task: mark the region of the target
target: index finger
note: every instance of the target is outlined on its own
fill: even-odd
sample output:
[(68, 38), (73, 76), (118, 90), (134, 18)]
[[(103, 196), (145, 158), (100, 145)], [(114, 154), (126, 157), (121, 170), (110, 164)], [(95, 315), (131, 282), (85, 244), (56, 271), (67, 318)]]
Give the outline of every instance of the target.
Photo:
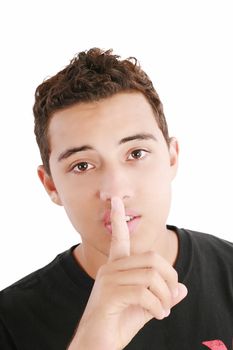
[(130, 255), (130, 243), (129, 230), (126, 221), (125, 214), (125, 210), (123, 202), (119, 197), (111, 197), (111, 219), (112, 235), (109, 254), (109, 261), (113, 261)]

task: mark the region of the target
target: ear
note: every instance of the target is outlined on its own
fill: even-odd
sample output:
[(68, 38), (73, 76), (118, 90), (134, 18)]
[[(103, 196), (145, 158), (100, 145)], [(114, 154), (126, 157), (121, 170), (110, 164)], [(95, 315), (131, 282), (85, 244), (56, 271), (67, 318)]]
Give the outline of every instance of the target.
[(38, 175), (46, 191), (50, 197), (50, 198), (55, 204), (63, 206), (62, 205), (62, 203), (52, 178), (51, 175), (48, 175), (43, 165), (40, 165), (37, 170)]
[(178, 142), (176, 138), (172, 137), (171, 139), (170, 137), (169, 150), (170, 163), (171, 171), (171, 177), (172, 181), (175, 177), (177, 172), (178, 167), (178, 163), (179, 147)]

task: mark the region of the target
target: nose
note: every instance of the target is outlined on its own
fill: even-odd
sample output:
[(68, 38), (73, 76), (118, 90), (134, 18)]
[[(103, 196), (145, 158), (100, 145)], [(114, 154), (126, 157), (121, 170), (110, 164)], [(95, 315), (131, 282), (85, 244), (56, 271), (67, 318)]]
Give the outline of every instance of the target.
[(133, 196), (133, 192), (132, 183), (131, 179), (129, 175), (124, 169), (120, 168), (116, 169), (115, 167), (110, 169), (105, 170), (105, 171), (101, 179), (99, 192), (99, 196), (102, 201), (110, 201), (112, 197), (116, 197), (115, 196), (119, 197), (123, 200), (129, 199)]

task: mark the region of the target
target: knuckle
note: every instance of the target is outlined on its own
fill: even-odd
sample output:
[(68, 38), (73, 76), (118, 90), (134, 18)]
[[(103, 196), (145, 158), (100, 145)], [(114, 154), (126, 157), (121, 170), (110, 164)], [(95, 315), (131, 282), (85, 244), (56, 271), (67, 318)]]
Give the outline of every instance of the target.
[(172, 300), (170, 293), (168, 293), (165, 295), (164, 296), (162, 301), (163, 309), (168, 310), (170, 310), (173, 305)]
[(161, 308), (161, 310), (158, 310), (157, 313), (157, 317), (155, 317), (159, 320), (163, 320), (164, 318), (164, 312)]
[(164, 318), (164, 310), (161, 303), (158, 299), (155, 299), (152, 306), (153, 310), (153, 313), (156, 319), (161, 320)]
[[(119, 236), (114, 234), (113, 234), (111, 238), (111, 244), (114, 245), (121, 243), (121, 240)], [(117, 226), (112, 224), (112, 228), (116, 231), (116, 230), (119, 231), (119, 227), (115, 227)]]
[(148, 256), (152, 261), (156, 259), (157, 255), (154, 251), (148, 251), (150, 252), (146, 253)]
[(158, 280), (159, 276), (159, 274), (157, 270), (155, 270), (157, 269), (153, 267), (149, 269), (148, 269), (147, 273), (149, 281), (152, 281), (153, 282)]
[(168, 282), (170, 282), (170, 284), (174, 285), (178, 283), (178, 274), (177, 272), (173, 267), (172, 270), (169, 271), (168, 278)]
[(153, 251), (150, 251), (146, 253), (148, 261), (149, 266), (156, 266), (158, 263), (158, 254)]
[(143, 301), (145, 297), (145, 287), (140, 285), (139, 287), (138, 285), (137, 292), (137, 296), (139, 301), (143, 302)]
[(174, 269), (173, 273), (173, 277), (175, 282), (178, 283), (178, 272)]

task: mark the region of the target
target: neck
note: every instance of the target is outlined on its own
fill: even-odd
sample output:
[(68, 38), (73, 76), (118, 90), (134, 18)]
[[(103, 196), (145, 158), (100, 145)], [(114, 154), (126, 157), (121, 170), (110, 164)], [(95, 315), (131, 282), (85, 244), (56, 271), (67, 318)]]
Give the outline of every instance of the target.
[[(89, 276), (95, 279), (98, 271), (101, 266), (107, 263), (108, 259), (108, 256), (102, 252), (91, 246), (85, 242), (83, 242), (74, 249), (73, 253), (74, 257), (77, 262)], [(155, 242), (153, 246), (154, 251), (156, 251), (160, 255), (172, 265), (174, 266), (177, 258), (178, 252), (178, 239), (177, 235), (174, 231), (166, 229), (164, 233), (159, 237), (163, 238)]]

